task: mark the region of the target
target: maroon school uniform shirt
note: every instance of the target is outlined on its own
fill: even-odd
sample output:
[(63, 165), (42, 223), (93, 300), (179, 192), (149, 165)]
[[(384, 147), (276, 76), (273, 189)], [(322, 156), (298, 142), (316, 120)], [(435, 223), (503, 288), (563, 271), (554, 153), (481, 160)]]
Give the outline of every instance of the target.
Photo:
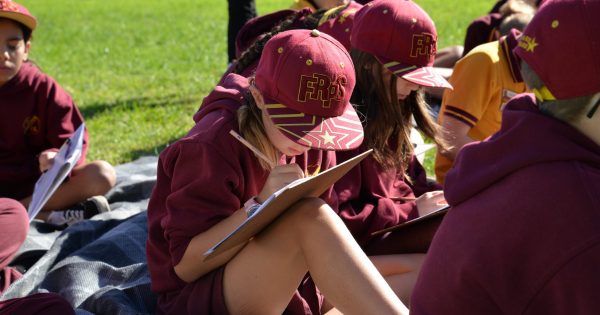
[(501, 130), (486, 141), (463, 148), (446, 180), (445, 195), (452, 208), (446, 216), (436, 234), (415, 286), (410, 304), (412, 314), (597, 314), (600, 309), (600, 162), (600, 146), (572, 127), (556, 119), (542, 115), (537, 109), (532, 94), (522, 94), (510, 101), (503, 113)]
[[(404, 201), (392, 197), (400, 197), (415, 198), (428, 191), (439, 190), (441, 186), (428, 183), (424, 169), (413, 155), (407, 174), (413, 179), (413, 183), (405, 181), (404, 170), (391, 169), (385, 171), (372, 156), (368, 156), (357, 166), (352, 169), (334, 185), (338, 200), (338, 213), (359, 244), (364, 247), (371, 239), (371, 233), (406, 221), (411, 218), (416, 218), (418, 215), (415, 201)], [(337, 162), (341, 163), (367, 150), (364, 145), (355, 150), (337, 152)]]
[[(6, 197), (16, 199), (21, 199), (32, 194), (34, 185), (40, 174), (38, 162), (38, 154), (49, 149), (59, 149), (66, 139), (70, 137), (83, 121), (82, 116), (69, 95), (49, 76), (43, 73), (34, 65), (30, 63), (24, 63), (17, 75), (0, 87), (0, 197)], [(85, 162), (88, 140), (87, 130), (84, 137), (83, 152), (78, 164)]]
[[(178, 278), (173, 267), (178, 264), (192, 238), (210, 228), (242, 207), (244, 202), (259, 193), (264, 185), (269, 173), (260, 166), (258, 160), (251, 151), (228, 133), (232, 129), (239, 132), (236, 111), (244, 102), (244, 92), (248, 87), (248, 79), (231, 73), (205, 100), (194, 117), (196, 124), (186, 136), (166, 148), (159, 157), (157, 181), (148, 206), (149, 237), (147, 243), (147, 259), (152, 282), (152, 290), (158, 294), (158, 309), (164, 314), (227, 314), (222, 291), (224, 265), (189, 284)], [(310, 280), (308, 278), (292, 298), (286, 314), (317, 314), (320, 309), (322, 298)], [(330, 168), (335, 162), (335, 154), (331, 152), (311, 151), (306, 158), (301, 156), (291, 159), (309, 173)], [(323, 197), (335, 199), (332, 188)]]

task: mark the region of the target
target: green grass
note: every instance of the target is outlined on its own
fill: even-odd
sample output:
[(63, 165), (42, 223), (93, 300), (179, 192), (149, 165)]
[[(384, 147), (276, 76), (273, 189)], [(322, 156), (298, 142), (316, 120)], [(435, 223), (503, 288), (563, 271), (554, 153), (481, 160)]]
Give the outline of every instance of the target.
[[(47, 73), (55, 78), (74, 98), (85, 118), (91, 135), (89, 159), (103, 159), (115, 164), (127, 162), (143, 155), (157, 154), (168, 144), (183, 136), (193, 123), (192, 117), (205, 95), (212, 89), (226, 67), (227, 2), (223, 0), (178, 0), (174, 1), (142, 0), (99, 1), (87, 0), (20, 0), (39, 19), (39, 27), (34, 33), (31, 57)], [(458, 1), (422, 0), (417, 2), (430, 13), (436, 24), (440, 38), (439, 47), (462, 43), (466, 27), (472, 19), (487, 12), (495, 1), (467, 0)], [(257, 0), (258, 13), (263, 14), (289, 6), (292, 0)]]

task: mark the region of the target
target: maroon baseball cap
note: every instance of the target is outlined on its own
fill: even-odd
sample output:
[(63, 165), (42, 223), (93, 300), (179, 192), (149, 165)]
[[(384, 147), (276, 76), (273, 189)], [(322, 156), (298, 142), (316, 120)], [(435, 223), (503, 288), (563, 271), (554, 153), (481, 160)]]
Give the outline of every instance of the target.
[(600, 24), (598, 20), (600, 13), (600, 0), (545, 0), (524, 31), (519, 41), (518, 46), (514, 48), (514, 53), (531, 67), (544, 83), (547, 91), (541, 95), (543, 99), (566, 99), (595, 94), (600, 91)]
[(0, 18), (6, 18), (20, 23), (24, 25), (33, 31), (36, 28), (37, 22), (36, 18), (30, 14), (30, 12), (23, 6), (13, 1), (9, 0), (0, 0)]
[(351, 38), (352, 47), (374, 55), (383, 65), (397, 76), (417, 84), (425, 86), (452, 88), (450, 84), (440, 75), (435, 72), (432, 67), (435, 57), (437, 46), (437, 33), (434, 23), (426, 12), (414, 2), (406, 0), (376, 0), (366, 4), (355, 14)]
[(351, 49), (350, 39), (354, 16), (357, 11), (362, 8), (361, 4), (354, 1), (351, 1), (342, 8), (338, 7), (333, 8), (325, 12), (319, 23), (318, 30), (322, 31), (330, 35), (339, 41), (347, 50)]
[(340, 43), (330, 36), (317, 30), (291, 30), (277, 34), (266, 43), (255, 74), (255, 83), (264, 98), (268, 115), (281, 132), (297, 143), (314, 148), (328, 150), (350, 150), (359, 146), (363, 139), (363, 130), (360, 120), (349, 100), (355, 84), (354, 66), (348, 53)]

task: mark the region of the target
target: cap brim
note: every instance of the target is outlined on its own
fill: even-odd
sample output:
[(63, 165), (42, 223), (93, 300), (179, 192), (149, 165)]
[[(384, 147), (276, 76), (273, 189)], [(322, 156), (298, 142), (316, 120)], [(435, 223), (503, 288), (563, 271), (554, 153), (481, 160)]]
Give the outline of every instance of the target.
[(296, 143), (316, 149), (341, 151), (355, 149), (362, 143), (364, 135), (361, 122), (356, 112), (350, 103), (347, 104), (343, 114), (335, 117), (324, 117), (305, 114), (297, 111), (271, 100), (265, 100), (266, 108), (268, 114), (274, 124), (283, 134)]
[(427, 66), (421, 67), (414, 65), (404, 65), (399, 62), (380, 57), (375, 58), (380, 62), (389, 70), (397, 76), (414, 83), (422, 86), (435, 87), (439, 87), (453, 89), (452, 85), (441, 75), (435, 71), (433, 67), (429, 67)]
[(37, 22), (35, 18), (31, 17), (19, 12), (0, 11), (0, 17), (9, 19), (15, 21), (16, 21), (24, 25), (33, 31), (36, 28)]

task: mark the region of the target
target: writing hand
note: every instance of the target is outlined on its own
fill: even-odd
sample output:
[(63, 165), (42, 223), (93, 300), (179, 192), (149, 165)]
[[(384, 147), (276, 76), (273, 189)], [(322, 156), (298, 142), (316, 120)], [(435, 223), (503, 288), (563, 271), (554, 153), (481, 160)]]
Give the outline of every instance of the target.
[(261, 192), (257, 196), (258, 202), (263, 202), (270, 196), (275, 192), (297, 179), (304, 177), (304, 173), (301, 169), (297, 164), (287, 164), (285, 165), (278, 165), (273, 168), (270, 173)]

